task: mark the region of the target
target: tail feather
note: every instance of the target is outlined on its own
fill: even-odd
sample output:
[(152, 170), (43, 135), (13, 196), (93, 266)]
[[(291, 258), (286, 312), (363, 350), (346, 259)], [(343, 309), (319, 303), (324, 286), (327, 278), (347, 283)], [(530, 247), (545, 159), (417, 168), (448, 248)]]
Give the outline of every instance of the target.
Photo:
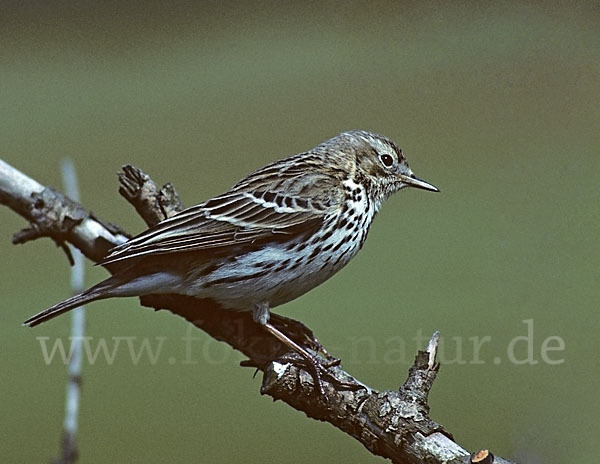
[(82, 305), (90, 302), (111, 297), (117, 283), (116, 279), (112, 278), (107, 279), (77, 295), (71, 297), (31, 317), (24, 322), (23, 325), (33, 327)]

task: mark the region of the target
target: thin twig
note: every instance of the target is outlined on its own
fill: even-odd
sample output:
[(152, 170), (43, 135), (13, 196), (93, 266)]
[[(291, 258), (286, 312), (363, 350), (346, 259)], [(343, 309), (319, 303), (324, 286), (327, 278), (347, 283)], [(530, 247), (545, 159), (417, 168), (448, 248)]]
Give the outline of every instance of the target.
[[(65, 415), (61, 449), (61, 457), (54, 462), (58, 464), (72, 464), (76, 462), (79, 456), (77, 444), (78, 419), (80, 404), (82, 382), (83, 338), (85, 334), (85, 306), (81, 306), (71, 312), (71, 336), (72, 350), (67, 369), (68, 375), (65, 404)], [(84, 290), (85, 263), (82, 253), (71, 245), (69, 245), (73, 259), (73, 265), (71, 269), (71, 290), (74, 295)], [(79, 192), (77, 175), (72, 159), (64, 159), (61, 163), (61, 172), (66, 193), (73, 200), (79, 202)]]

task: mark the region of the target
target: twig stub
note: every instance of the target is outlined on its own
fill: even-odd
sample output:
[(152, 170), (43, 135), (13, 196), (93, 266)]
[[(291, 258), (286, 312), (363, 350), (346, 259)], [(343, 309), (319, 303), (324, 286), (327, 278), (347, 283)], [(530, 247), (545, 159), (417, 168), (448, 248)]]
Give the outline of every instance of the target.
[(157, 184), (145, 173), (141, 169), (129, 164), (122, 167), (122, 172), (118, 174), (120, 184), (119, 193), (130, 203), (149, 226), (152, 226), (165, 219), (172, 216), (183, 209), (181, 201), (173, 185), (169, 183), (165, 184), (162, 188), (158, 188)]
[(470, 464), (493, 464), (494, 460), (493, 454), (486, 449), (482, 449), (475, 452), (470, 455)]

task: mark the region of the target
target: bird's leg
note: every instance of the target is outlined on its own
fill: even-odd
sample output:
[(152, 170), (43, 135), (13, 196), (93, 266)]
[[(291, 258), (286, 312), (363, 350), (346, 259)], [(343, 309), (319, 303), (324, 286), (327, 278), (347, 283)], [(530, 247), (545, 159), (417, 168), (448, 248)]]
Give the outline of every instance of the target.
[(259, 324), (263, 326), (269, 322), (270, 316), (270, 310), (268, 302), (259, 303), (254, 305), (252, 316), (254, 321)]
[[(274, 326), (269, 321), (270, 314), (268, 302), (255, 305), (253, 312), (253, 319), (269, 333), (282, 343), (303, 357), (308, 364), (310, 373), (313, 377), (315, 385), (322, 397), (326, 397), (321, 377), (325, 376), (332, 380), (330, 381), (341, 388), (345, 388), (353, 390), (362, 388), (361, 386), (353, 384), (348, 384), (337, 379), (326, 370), (333, 364), (323, 365), (316, 356), (314, 356)], [(297, 364), (297, 360), (288, 358), (285, 359)]]
[(287, 334), (288, 336), (302, 345), (309, 347), (313, 350), (324, 355), (328, 362), (324, 364), (327, 367), (340, 366), (341, 360), (335, 357), (329, 353), (316, 337), (311, 329), (301, 322), (293, 319), (288, 318), (279, 314), (270, 313), (270, 323), (279, 330)]
[(321, 377), (322, 371), (326, 372), (326, 368), (320, 364), (319, 360), (305, 349), (295, 342), (282, 332), (273, 326), (269, 321), (270, 315), (269, 304), (265, 302), (255, 305), (253, 312), (253, 319), (265, 329), (269, 333), (286, 346), (302, 356), (309, 363), (316, 387), (321, 395), (325, 395)]

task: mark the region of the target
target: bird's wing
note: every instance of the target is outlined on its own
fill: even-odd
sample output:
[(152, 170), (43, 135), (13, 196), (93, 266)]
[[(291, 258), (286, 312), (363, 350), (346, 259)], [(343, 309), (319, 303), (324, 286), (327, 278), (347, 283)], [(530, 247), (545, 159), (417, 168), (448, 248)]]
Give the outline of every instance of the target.
[(283, 175), (280, 170), (277, 176), (272, 176), (271, 182), (258, 178), (269, 166), (248, 177), (224, 194), (185, 210), (161, 222), (125, 243), (114, 248), (99, 264), (103, 265), (140, 256), (199, 250), (207, 250), (266, 240), (287, 240), (295, 236), (309, 233), (321, 226), (326, 214), (338, 205), (339, 197), (335, 180), (323, 175), (297, 175)]

